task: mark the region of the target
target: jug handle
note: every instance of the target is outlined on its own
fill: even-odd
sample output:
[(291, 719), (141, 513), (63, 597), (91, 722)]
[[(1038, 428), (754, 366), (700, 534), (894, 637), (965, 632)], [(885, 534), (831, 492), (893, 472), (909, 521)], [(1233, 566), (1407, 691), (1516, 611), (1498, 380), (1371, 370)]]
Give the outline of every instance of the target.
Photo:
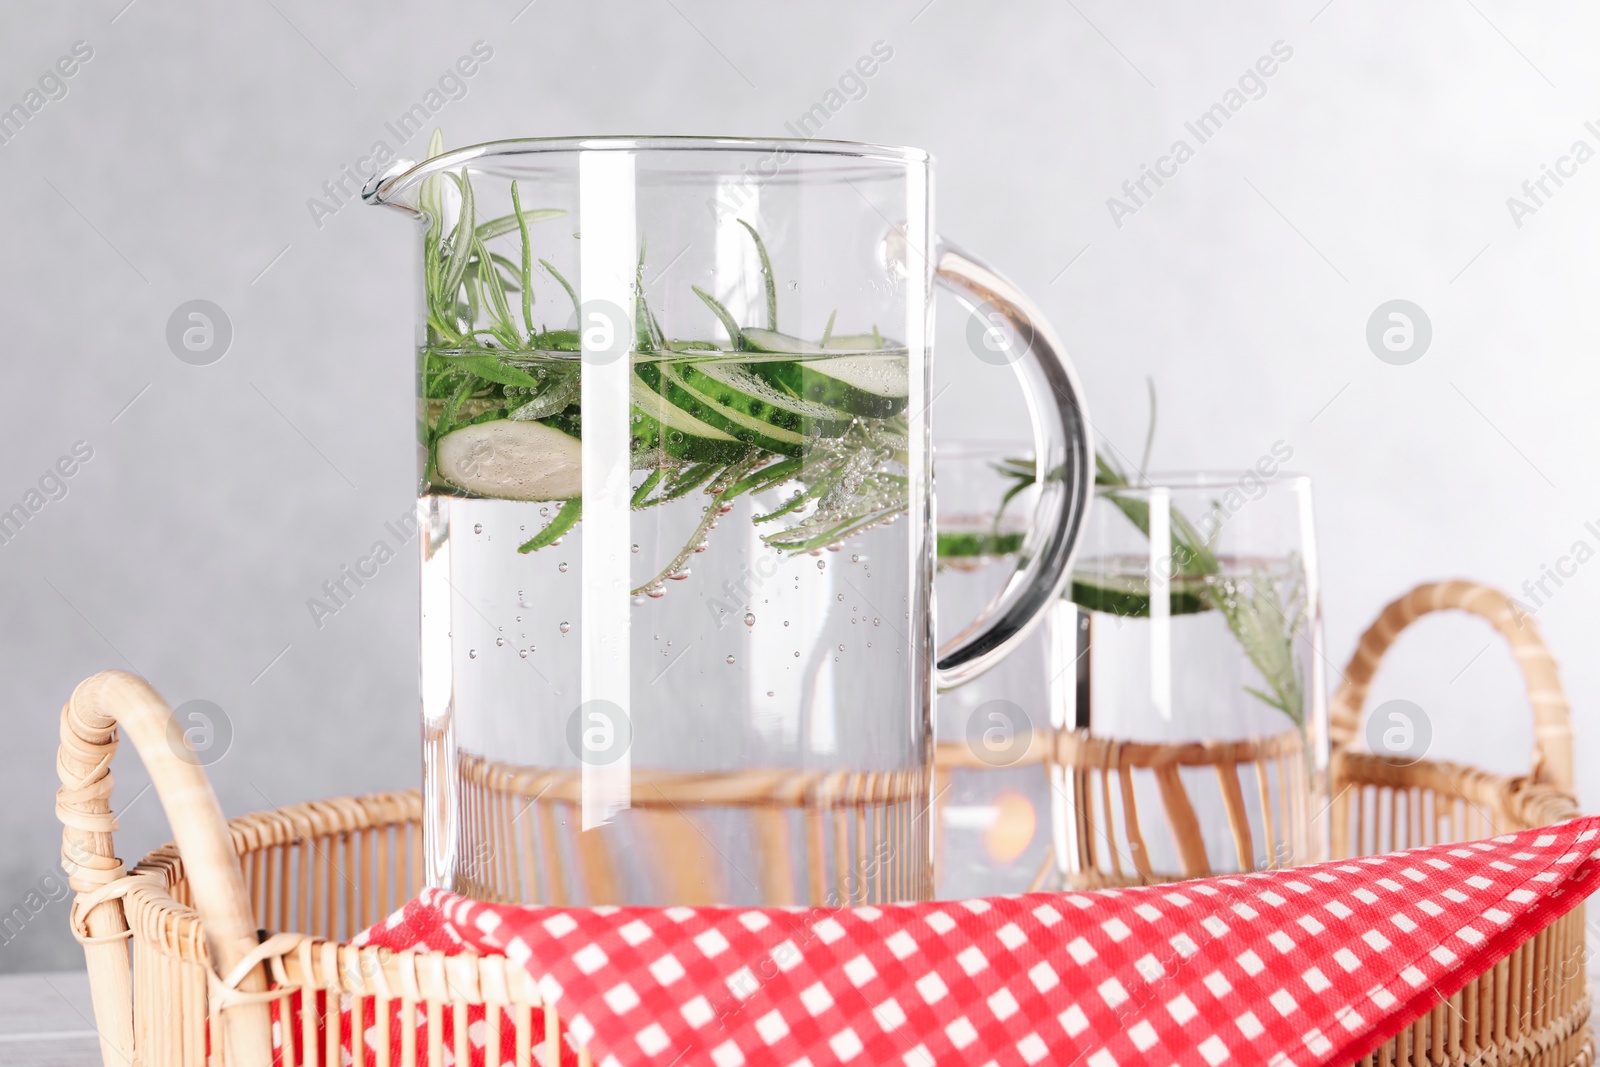
[(984, 613), (939, 649), (937, 663), (938, 689), (949, 690), (971, 681), (999, 662), (1024, 640), (1062, 594), (1070, 577), (1070, 565), (1093, 493), (1094, 453), (1083, 393), (1061, 341), (1039, 311), (1021, 291), (989, 265), (940, 238), (935, 257), (935, 280), (971, 310), (998, 313), (1011, 326), (1017, 340), (1007, 356), (1022, 385), (1032, 425), (1039, 491), (1035, 512), (1019, 553), (1019, 565), (1002, 592)]

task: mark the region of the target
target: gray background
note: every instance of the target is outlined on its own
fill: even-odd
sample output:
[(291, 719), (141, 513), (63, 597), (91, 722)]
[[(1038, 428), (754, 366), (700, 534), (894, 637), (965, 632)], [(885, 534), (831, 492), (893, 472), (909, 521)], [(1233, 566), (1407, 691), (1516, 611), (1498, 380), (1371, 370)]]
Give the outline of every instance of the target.
[[(0, 752), (0, 913), (49, 873), (60, 834), (52, 813), (57, 711), (76, 680), (107, 666), (140, 670), (175, 703), (204, 698), (223, 708), (235, 737), (211, 771), (230, 814), (342, 792), (406, 786), (417, 779), (414, 565), (403, 556), (318, 631), (304, 603), (412, 503), (409, 226), (354, 203), (315, 224), (306, 204), (480, 39), (494, 55), (435, 118), (453, 145), (504, 136), (585, 133), (780, 134), (880, 39), (895, 55), (825, 126), (825, 136), (925, 146), (938, 158), (940, 228), (996, 263), (1035, 296), (1059, 326), (1083, 374), (1099, 432), (1133, 454), (1144, 431), (1146, 375), (1163, 396), (1157, 466), (1243, 468), (1282, 439), (1317, 485), (1329, 660), (1342, 665), (1362, 627), (1389, 598), (1419, 579), (1465, 574), (1517, 591), (1580, 540), (1600, 547), (1594, 485), (1600, 161), (1591, 162), (1517, 227), (1506, 201), (1600, 120), (1600, 14), (1582, 4), (1455, 0), (1399, 5), (1350, 0), (1226, 5), (894, 3), (742, 4), (687, 0), (322, 4), (301, 0), (214, 4), (114, 0), (91, 4), (8, 3), (0, 36), (0, 107), (10, 106), (79, 39), (95, 55), (0, 153), (0, 292), (5, 293), (5, 415), (0, 421), (0, 511), (82, 439), (95, 455), (0, 553), (0, 661), (7, 739)], [(1531, 734), (1515, 674), (1483, 625), (1456, 619), (1403, 638), (1378, 695), (1412, 698), (1432, 717), (1435, 752), (1511, 771), (1524, 767)], [(1592, 798), (1600, 687), (1592, 606), (1600, 567), (1582, 567), (1538, 614), (1576, 701), (1582, 790)], [(960, 311), (943, 310), (941, 329), (939, 437), (1004, 435), (1022, 411), (1008, 374), (969, 355)], [(1279, 40), (1294, 56), (1137, 213), (1115, 225), (1106, 200), (1161, 154)], [(196, 297), (224, 307), (235, 331), (230, 351), (210, 367), (180, 363), (164, 340), (169, 315)], [(1397, 297), (1419, 303), (1434, 327), (1431, 348), (1407, 367), (1381, 363), (1364, 341), (1369, 314)], [(58, 903), (0, 948), (0, 971), (80, 966)], [(121, 852), (131, 860), (167, 835), (136, 759), (118, 759)]]

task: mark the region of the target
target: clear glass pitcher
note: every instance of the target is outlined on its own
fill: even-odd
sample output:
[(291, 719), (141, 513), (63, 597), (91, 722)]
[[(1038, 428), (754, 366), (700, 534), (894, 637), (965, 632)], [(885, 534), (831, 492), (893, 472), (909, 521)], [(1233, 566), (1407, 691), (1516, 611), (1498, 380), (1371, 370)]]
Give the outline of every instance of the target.
[[(932, 692), (979, 674), (1008, 653), (1061, 593), (1092, 486), (1092, 454), (1082, 396), (1057, 339), (1026, 299), (998, 274), (935, 236), (927, 154), (844, 142), (661, 138), (528, 139), (495, 142), (440, 154), (437, 135), (428, 160), (375, 178), (364, 198), (402, 209), (421, 222), (417, 345), (426, 873), (429, 883), (487, 899), (566, 904), (840, 904), (923, 899), (931, 895)], [(1014, 580), (963, 636), (935, 657), (931, 608), (934, 553), (928, 407), (933, 282), (947, 284), (989, 321), (988, 346), (1016, 367), (1029, 399), (1042, 485)]]

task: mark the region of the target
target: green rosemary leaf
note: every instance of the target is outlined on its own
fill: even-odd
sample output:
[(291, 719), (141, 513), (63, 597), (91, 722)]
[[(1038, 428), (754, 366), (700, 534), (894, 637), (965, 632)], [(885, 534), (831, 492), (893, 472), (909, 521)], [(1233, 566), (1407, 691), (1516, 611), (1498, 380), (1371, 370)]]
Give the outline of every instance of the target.
[(1011, 487), (1003, 494), (995, 515), (993, 526), (997, 533), (1006, 509), (1015, 498), (1030, 487), (1036, 482), (1036, 474), (1030, 470), (1025, 478), (1018, 476)]
[(463, 237), (473, 231), (474, 201), (472, 186), (464, 167), (457, 183), (461, 193), (462, 201), (448, 263), (441, 285), (441, 295), (446, 299), (451, 299), (461, 286), (468, 260), (473, 250), (473, 242)]
[(529, 553), (548, 546), (570, 530), (581, 517), (582, 505), (582, 498), (575, 498), (564, 502), (557, 513), (543, 530), (518, 548), (519, 553)]
[[(533, 295), (531, 281), (531, 247), (528, 231), (528, 222), (521, 204), (517, 182), (513, 180), (511, 184), (511, 194), (514, 210), (515, 220), (520, 230), (521, 244), (521, 259), (519, 270), (522, 310), (525, 325), (531, 338), (535, 331), (532, 315)], [(485, 239), (480, 230), (480, 240)]]
[(723, 305), (707, 292), (696, 286), (691, 286), (692, 291), (705, 302), (722, 323), (729, 334), (734, 350), (742, 350), (746, 347), (742, 330), (735, 320)]
[(543, 392), (510, 412), (505, 418), (515, 421), (536, 421), (561, 413), (578, 400), (581, 383), (575, 369), (570, 374), (548, 378), (542, 383), (545, 387)]
[(758, 524), (765, 523), (794, 512), (802, 508), (812, 501), (811, 494), (797, 491), (795, 495), (786, 503), (772, 511), (752, 517), (752, 522)]
[(777, 307), (777, 293), (775, 276), (767, 250), (757, 230), (749, 223), (740, 218), (739, 223), (748, 231), (754, 242), (759, 255), (765, 288), (767, 319), (767, 329), (776, 332), (778, 328)]
[[(509, 304), (506, 297), (499, 272), (492, 268), (482, 271), (480, 281), (489, 296), (491, 309), (497, 328), (496, 332), (504, 339), (509, 338), (508, 347), (515, 348), (521, 347), (521, 339), (516, 330)], [(481, 242), (475, 241), (480, 263), (488, 259), (488, 254)]]
[(806, 464), (806, 460), (799, 458), (791, 458), (768, 467), (762, 468), (729, 488), (727, 496), (733, 498), (749, 492), (759, 492), (788, 480), (801, 472)]
[(677, 477), (669, 480), (666, 490), (657, 498), (656, 503), (665, 503), (682, 497), (711, 481), (722, 468), (713, 463), (704, 463), (694, 465), (681, 471)]
[(644, 302), (642, 294), (639, 301), (645, 310), (654, 345), (658, 348), (665, 348), (667, 344), (664, 334), (653, 312)]
[[(879, 508), (864, 514), (854, 515), (835, 525), (813, 532), (817, 528), (801, 526), (795, 529), (763, 536), (762, 541), (771, 547), (795, 554), (807, 552), (836, 543), (879, 523), (906, 511), (906, 504), (896, 503)], [(810, 532), (812, 536), (806, 537), (795, 536)]]
[(566, 210), (551, 208), (524, 210), (519, 209), (515, 189), (517, 183), (512, 181), (514, 213), (490, 220), (477, 226), (476, 235), (479, 240), (487, 241), (520, 229), (525, 233), (526, 224), (562, 217), (567, 214)]
[(428, 326), (439, 334), (442, 341), (445, 345), (453, 347), (461, 345), (463, 337), (453, 329), (444, 325), (431, 310), (427, 317)]
[(523, 388), (544, 389), (544, 383), (526, 372), (502, 362), (494, 356), (485, 354), (461, 357), (453, 361), (471, 371), (474, 375), (499, 384)]
[(631, 507), (635, 509), (643, 507), (650, 494), (662, 479), (665, 472), (662, 468), (658, 467), (652, 470), (634, 493), (631, 500)]
[[(502, 290), (509, 293), (522, 291), (517, 278), (517, 269), (506, 257), (491, 253), (490, 257), (494, 270), (499, 276)], [(474, 256), (469, 263), (465, 272), (467, 277), (481, 277), (487, 270), (478, 257)]]
[(538, 259), (539, 264), (544, 267), (566, 291), (573, 305), (575, 314), (581, 312), (579, 300), (574, 288), (562, 274), (550, 263), (543, 259)]
[(435, 426), (428, 448), (428, 460), (425, 478), (431, 479), (437, 464), (436, 450), (438, 442), (455, 427), (455, 417), (462, 403), (471, 392), (475, 383), (472, 375), (467, 373), (448, 401)]

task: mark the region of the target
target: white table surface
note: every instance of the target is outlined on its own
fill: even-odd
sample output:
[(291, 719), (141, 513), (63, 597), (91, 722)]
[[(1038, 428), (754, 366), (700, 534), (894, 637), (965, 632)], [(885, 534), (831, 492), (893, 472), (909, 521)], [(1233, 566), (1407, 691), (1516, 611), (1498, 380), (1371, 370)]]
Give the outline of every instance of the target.
[(0, 975), (0, 1063), (8, 1067), (101, 1067), (98, 1040), (95, 1030), (86, 974), (82, 972)]

